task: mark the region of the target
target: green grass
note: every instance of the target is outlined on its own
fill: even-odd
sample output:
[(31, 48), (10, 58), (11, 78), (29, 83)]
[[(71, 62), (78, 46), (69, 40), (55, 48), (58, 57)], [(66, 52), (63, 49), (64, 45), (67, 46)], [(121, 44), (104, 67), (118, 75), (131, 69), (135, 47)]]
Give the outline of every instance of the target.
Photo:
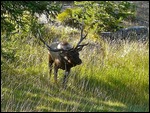
[(58, 86), (54, 84), (53, 76), (50, 78), (48, 75), (48, 60), (47, 49), (41, 45), (33, 42), (37, 39), (28, 41), (28, 39), (22, 40), (15, 38), (8, 41), (2, 40), (1, 71), (1, 111), (57, 111), (70, 111), (74, 112), (79, 111), (116, 112), (123, 111), (132, 112), (138, 112), (142, 111), (145, 112), (149, 111), (149, 51), (148, 44), (144, 44), (139, 42), (132, 42), (124, 41), (119, 44), (115, 44), (105, 43), (105, 52), (102, 52), (100, 48), (95, 46), (90, 45), (86, 47), (80, 52), (80, 56), (83, 61), (82, 64), (72, 68), (67, 85), (67, 89), (63, 89), (61, 85), (63, 77), (64, 71), (59, 70), (58, 81)]

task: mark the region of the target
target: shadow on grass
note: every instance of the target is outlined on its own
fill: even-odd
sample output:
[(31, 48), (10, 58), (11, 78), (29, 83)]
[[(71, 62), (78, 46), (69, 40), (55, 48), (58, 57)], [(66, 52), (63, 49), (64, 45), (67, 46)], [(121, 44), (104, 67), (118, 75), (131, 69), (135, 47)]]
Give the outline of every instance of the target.
[[(139, 98), (139, 94), (138, 93), (133, 91), (130, 87), (128, 87), (123, 83), (115, 78), (110, 78), (110, 83), (105, 82), (91, 77), (92, 78), (88, 78), (85, 76), (84, 78), (80, 78), (79, 73), (75, 72), (77, 73), (70, 75), (68, 85), (69, 86), (65, 89), (64, 90), (59, 82), (59, 86), (56, 85), (52, 82), (46, 77), (46, 73), (44, 73), (45, 77), (40, 73), (36, 71), (31, 71), (27, 73), (22, 72), (18, 72), (14, 69), (8, 69), (7, 74), (3, 73), (2, 74), (2, 83), (1, 88), (2, 86), (1, 101), (1, 111), (47, 111), (45, 112), (54, 111), (74, 111), (72, 112), (81, 111), (95, 111), (104, 112), (127, 111), (147, 111), (149, 110), (147, 106), (149, 105), (148, 100), (143, 97), (144, 98)], [(141, 94), (140, 97), (142, 97)]]
[[(86, 77), (86, 75), (81, 79), (78, 75), (80, 74), (78, 73), (79, 74), (74, 75), (74, 81), (72, 85), (73, 86), (77, 86), (76, 91), (79, 91), (79, 89), (85, 94), (89, 96), (88, 99), (93, 96), (96, 100), (101, 102), (101, 100), (103, 104), (97, 102), (96, 105), (100, 105), (99, 104), (105, 108), (106, 107), (104, 110), (105, 111), (149, 111), (149, 99), (145, 97), (144, 93), (148, 94), (148, 90), (143, 90), (140, 92), (135, 91), (134, 88), (135, 87), (129, 86), (120, 80), (110, 75), (109, 82), (106, 82), (99, 79), (95, 79), (94, 77), (89, 77), (91, 78)], [(148, 84), (145, 84), (144, 88), (147, 87)], [(99, 109), (98, 111), (103, 111), (103, 110), (104, 109)], [(107, 105), (103, 103), (105, 103), (106, 101)], [(123, 107), (121, 107), (122, 103), (123, 105)], [(114, 103), (114, 106), (111, 104)], [(115, 103), (117, 104), (115, 107)], [(119, 105), (120, 103), (121, 105)], [(143, 91), (145, 92), (142, 92)], [(96, 109), (95, 110), (97, 111)]]

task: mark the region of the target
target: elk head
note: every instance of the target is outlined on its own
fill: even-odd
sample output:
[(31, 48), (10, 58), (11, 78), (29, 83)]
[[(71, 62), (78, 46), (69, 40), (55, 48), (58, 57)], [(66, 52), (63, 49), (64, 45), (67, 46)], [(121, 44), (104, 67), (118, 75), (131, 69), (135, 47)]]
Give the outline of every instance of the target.
[(82, 62), (80, 58), (79, 57), (79, 53), (82, 49), (84, 46), (88, 45), (88, 43), (86, 44), (81, 44), (82, 41), (86, 38), (87, 34), (84, 37), (83, 34), (83, 29), (81, 29), (81, 37), (79, 41), (75, 47), (72, 47), (69, 43), (65, 41), (61, 42), (56, 42), (51, 44), (50, 47), (40, 36), (39, 38), (46, 46), (49, 51), (49, 61), (50, 75), (51, 77), (52, 67), (53, 63), (54, 65), (54, 79), (57, 84), (57, 75), (58, 69), (62, 69), (65, 70), (65, 74), (63, 82), (63, 84), (67, 82), (67, 78), (70, 72), (70, 69), (75, 66), (78, 65), (80, 65)]

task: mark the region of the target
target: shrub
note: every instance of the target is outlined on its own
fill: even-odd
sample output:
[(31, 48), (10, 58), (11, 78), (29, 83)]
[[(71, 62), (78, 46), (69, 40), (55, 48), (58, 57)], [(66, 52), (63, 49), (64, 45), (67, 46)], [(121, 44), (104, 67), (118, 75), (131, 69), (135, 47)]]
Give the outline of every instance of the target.
[(89, 27), (95, 32), (99, 33), (102, 31), (115, 31), (121, 28), (123, 28), (122, 21), (128, 18), (133, 18), (135, 15), (135, 5), (132, 4), (128, 2), (122, 2), (104, 1), (96, 1), (98, 2), (92, 1), (85, 1), (81, 2), (74, 2), (74, 8), (70, 9), (67, 9), (63, 12), (59, 14), (58, 13), (57, 19), (63, 23), (64, 24), (69, 25), (75, 27), (79, 27), (82, 22), (87, 26), (84, 27)]

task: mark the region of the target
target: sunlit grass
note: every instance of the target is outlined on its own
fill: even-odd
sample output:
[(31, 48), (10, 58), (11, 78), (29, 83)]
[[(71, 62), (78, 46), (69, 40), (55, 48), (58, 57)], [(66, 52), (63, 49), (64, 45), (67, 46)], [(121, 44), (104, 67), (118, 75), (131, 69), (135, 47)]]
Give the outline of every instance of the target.
[[(86, 47), (80, 52), (80, 56), (83, 62), (82, 64), (72, 68), (66, 90), (65, 88), (64, 90), (61, 85), (64, 72), (65, 71), (59, 70), (58, 81), (58, 86), (54, 84), (53, 76), (50, 78), (48, 75), (48, 60), (47, 49), (42, 45), (37, 44), (34, 40), (30, 40), (25, 38), (25, 40), (11, 41), (2, 41), (2, 47), (3, 53), (1, 57), (2, 62), (1, 65), (1, 107), (1, 111), (74, 111), (106, 111), (110, 112), (121, 111), (149, 111), (149, 50), (148, 43), (144, 44), (139, 42), (133, 42), (123, 41), (119, 44), (106, 42), (102, 49), (99, 42), (95, 45), (90, 45)], [(11, 52), (12, 49), (15, 52)]]

